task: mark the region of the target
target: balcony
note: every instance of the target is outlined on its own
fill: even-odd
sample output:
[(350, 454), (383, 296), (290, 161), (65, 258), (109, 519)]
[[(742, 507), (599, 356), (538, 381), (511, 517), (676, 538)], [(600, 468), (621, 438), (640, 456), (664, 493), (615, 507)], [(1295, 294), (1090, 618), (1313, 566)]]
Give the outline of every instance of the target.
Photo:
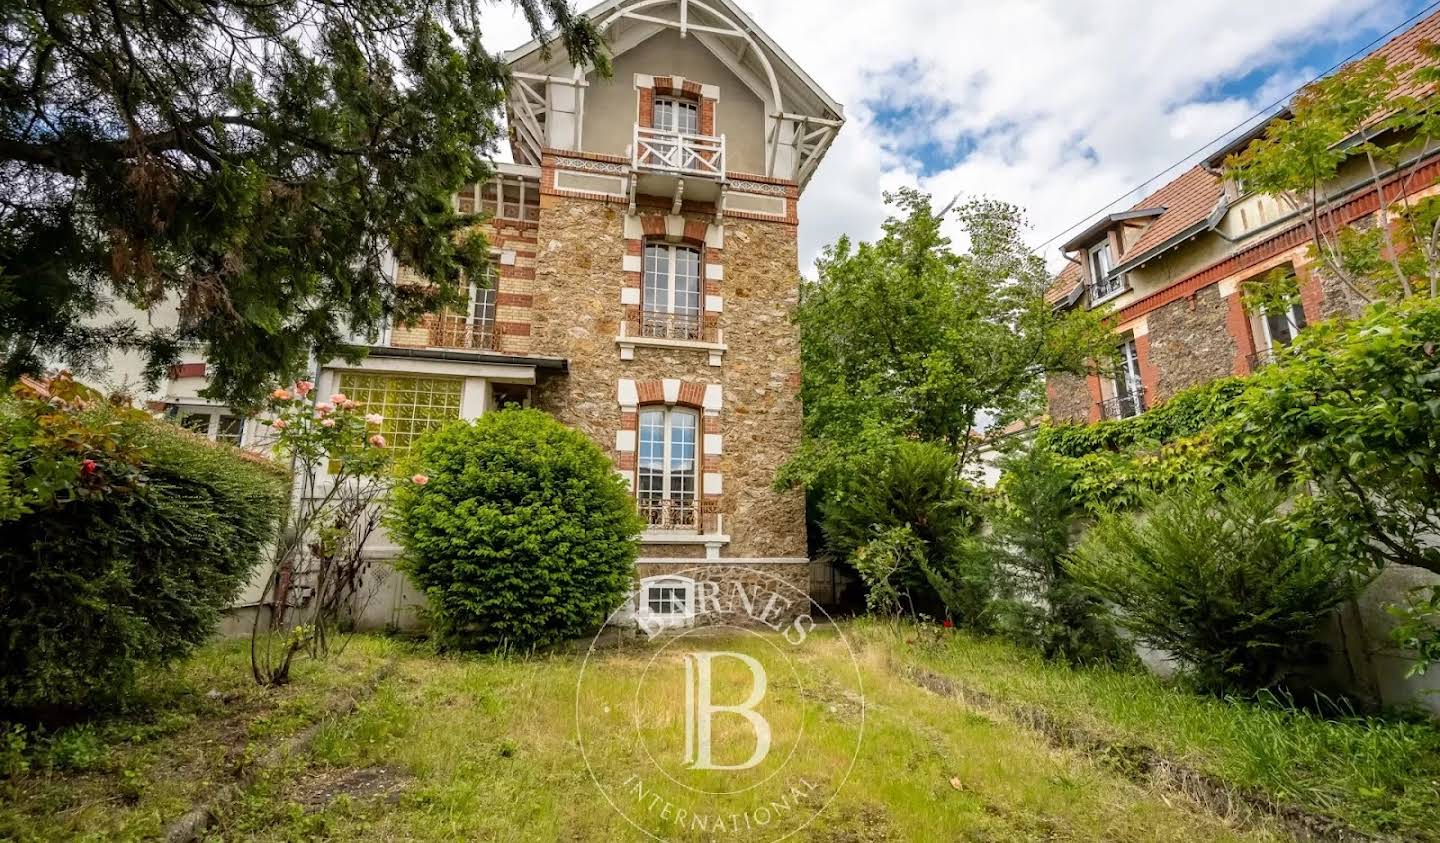
[[(420, 327), (424, 347), (495, 352), (501, 351), (501, 333), (493, 320), (454, 314), (437, 314), (424, 317)], [(409, 342), (395, 341), (396, 345), (418, 345), (412, 331)]]
[(1101, 419), (1108, 420), (1129, 418), (1144, 412), (1146, 408), (1144, 393), (1144, 388), (1134, 387), (1129, 395), (1111, 397), (1100, 402)]
[(1276, 358), (1276, 352), (1274, 348), (1256, 350), (1256, 352), (1247, 356), (1248, 371), (1254, 372), (1275, 362)]
[(632, 166), (639, 170), (648, 170), (679, 175), (699, 176), (719, 180), (725, 176), (725, 137), (700, 136), (637, 126), (635, 127), (632, 148)]
[(646, 533), (693, 533), (697, 535), (706, 535), (719, 533), (720, 511), (720, 497), (709, 497), (701, 499), (691, 497), (666, 499), (640, 499), (637, 503), (639, 513), (644, 522)]
[(708, 322), (698, 313), (677, 313), (643, 310), (634, 318), (627, 320), (626, 336), (654, 339), (675, 340), (689, 342), (718, 342), (716, 325)]

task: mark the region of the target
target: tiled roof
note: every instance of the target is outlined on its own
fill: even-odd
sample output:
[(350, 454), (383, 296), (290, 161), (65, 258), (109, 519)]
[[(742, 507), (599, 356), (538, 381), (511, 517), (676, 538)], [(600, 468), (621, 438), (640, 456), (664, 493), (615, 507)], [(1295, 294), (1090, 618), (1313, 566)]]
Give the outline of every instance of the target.
[[(1136, 209), (1160, 206), (1166, 211), (1155, 220), (1117, 262), (1128, 262), (1158, 247), (1179, 233), (1208, 217), (1215, 209), (1223, 189), (1221, 179), (1197, 165), (1132, 206)], [(1415, 64), (1423, 60), (1418, 48), (1421, 43), (1428, 41), (1440, 43), (1440, 12), (1435, 12), (1365, 57), (1384, 56), (1392, 63)], [(1062, 300), (1081, 280), (1080, 268), (1072, 261), (1058, 274), (1046, 297), (1051, 302)], [(1402, 80), (1396, 91), (1397, 96), (1424, 94), (1430, 86), (1413, 80), (1413, 76)], [(1371, 121), (1376, 122), (1385, 116), (1386, 112), (1380, 110)]]

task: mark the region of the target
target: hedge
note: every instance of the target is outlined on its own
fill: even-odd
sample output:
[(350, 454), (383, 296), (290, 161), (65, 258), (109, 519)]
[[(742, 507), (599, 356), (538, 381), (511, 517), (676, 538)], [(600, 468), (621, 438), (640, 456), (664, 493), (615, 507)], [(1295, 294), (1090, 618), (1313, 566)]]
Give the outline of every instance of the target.
[[(6, 513), (0, 521), (0, 654), (6, 667), (0, 678), (0, 710), (33, 714), (113, 701), (127, 690), (138, 666), (182, 657), (213, 634), (223, 609), (235, 599), (272, 536), (288, 499), (288, 473), (275, 464), (208, 441), (168, 423), (107, 407), (76, 415), (78, 431), (105, 431), (90, 442), (56, 444), (42, 437), (31, 401), (0, 400), (0, 464), (7, 467), (11, 487), (24, 487), (32, 474), (66, 468), (87, 480), (110, 473), (129, 478), (100, 494), (80, 482), (45, 503)], [(125, 449), (108, 444), (118, 439)]]

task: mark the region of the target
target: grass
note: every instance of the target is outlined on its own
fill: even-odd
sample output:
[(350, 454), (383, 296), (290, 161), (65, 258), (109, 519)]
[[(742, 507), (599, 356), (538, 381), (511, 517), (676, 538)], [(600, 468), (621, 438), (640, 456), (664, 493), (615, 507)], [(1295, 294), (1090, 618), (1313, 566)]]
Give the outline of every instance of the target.
[[(835, 630), (817, 630), (771, 679), (764, 710), (776, 736), (803, 735), (792, 757), (783, 736), (760, 765), (746, 773), (687, 769), (678, 763), (684, 734), (684, 642), (628, 645), (607, 651), (581, 668), (580, 655), (441, 656), (378, 638), (357, 638), (339, 663), (303, 663), (294, 685), (275, 693), (250, 689), (239, 645), (214, 645), (155, 688), (148, 713), (79, 727), (47, 748), (48, 765), (12, 778), (0, 791), (0, 840), (138, 839), (153, 835), (232, 771), (240, 758), (313, 721), (329, 699), (362, 685), (384, 661), (395, 669), (351, 715), (323, 722), (308, 754), (265, 774), (220, 817), (213, 840), (353, 840), (640, 841), (649, 832), (673, 840), (774, 839), (751, 831), (725, 834), (686, 829), (629, 793), (638, 770), (648, 791), (720, 814), (755, 817), (785, 789), (769, 784), (736, 793), (692, 798), (686, 786), (724, 790), (777, 772), (772, 782), (808, 783), (804, 805), (835, 796), (819, 818), (789, 839), (837, 841), (924, 840), (1283, 840), (1286, 831), (1266, 820), (1238, 829), (1189, 800), (1135, 784), (1126, 774), (989, 712), (922, 689), (905, 677), (910, 665), (946, 675), (1007, 703), (1036, 706), (1122, 743), (1143, 742), (1240, 786), (1253, 787), (1366, 828), (1424, 838), (1439, 829), (1436, 727), (1409, 723), (1324, 720), (1265, 707), (1199, 698), (1144, 676), (1053, 667), (1003, 644), (956, 635), (909, 644), (916, 636), (871, 623), (845, 626), (856, 659)], [(765, 658), (784, 643), (777, 635), (704, 638), (704, 646)], [(716, 719), (718, 746), (749, 745), (749, 728), (734, 716)], [(717, 674), (717, 702), (743, 698), (750, 681), (733, 671)], [(778, 817), (768, 830), (797, 830), (799, 810)], [(639, 830), (607, 804), (606, 797), (627, 808)], [(653, 772), (657, 762), (676, 778), (672, 783)]]
[[(308, 766), (285, 771), (259, 784), (216, 834), (228, 839), (275, 841), (313, 839), (501, 840), (650, 840), (607, 805), (587, 770), (576, 737), (577, 657), (409, 658), (357, 714), (323, 729)], [(1071, 753), (1057, 751), (1024, 730), (975, 714), (897, 679), (887, 647), (878, 643), (860, 653), (859, 673), (864, 689), (863, 741), (848, 780), (822, 816), (792, 839), (829, 841), (1074, 839), (1119, 841), (1188, 838), (1196, 840), (1277, 839), (1276, 834), (1241, 834), (1189, 805), (1169, 803)], [(771, 692), (785, 702), (766, 710), (777, 735), (804, 720), (805, 745), (782, 770), (788, 780), (812, 782), (823, 795), (840, 786), (862, 730), (862, 710), (845, 679), (856, 673), (840, 637), (822, 633)], [(682, 665), (678, 653), (661, 654), (662, 664), (651, 664), (652, 649), (640, 648), (606, 654), (581, 686), (587, 721), (601, 725), (585, 738), (586, 755), (616, 802), (625, 803), (625, 780), (645, 768), (620, 707), (648, 671), (665, 673)], [(655, 751), (681, 737), (683, 705), (657, 690), (640, 712), (642, 742)], [(656, 811), (632, 810), (644, 831), (675, 840), (726, 839), (694, 830), (680, 830)], [(761, 788), (712, 800), (715, 813), (743, 816), (775, 798)], [(710, 642), (706, 645), (762, 656), (770, 642), (744, 636)], [(360, 781), (359, 790), (369, 792), (377, 775), (394, 785), (381, 798), (354, 798), (355, 770), (384, 771)], [(675, 771), (685, 785), (725, 785), (726, 772)], [(742, 695), (727, 684), (715, 697), (731, 701)], [(751, 830), (728, 839), (768, 839)]]
[(297, 662), (295, 682), (279, 690), (261, 690), (250, 680), (247, 641), (225, 641), (207, 647), (176, 668), (154, 671), (141, 678), (138, 695), (126, 712), (49, 733), (16, 729), (0, 740), (0, 752), (11, 775), (0, 774), (0, 841), (116, 841), (154, 839), (171, 822), (270, 747), (317, 720), (332, 701), (362, 687), (374, 669), (400, 648), (386, 639), (361, 637), (353, 640), (342, 656), (329, 662)]
[[(1078, 670), (1050, 663), (1009, 643), (957, 633), (941, 645), (904, 648), (906, 659), (1008, 703), (1037, 707), (1066, 722), (1113, 738), (1118, 743), (1141, 743), (1233, 785), (1376, 833), (1401, 833), (1421, 839), (1440, 840), (1440, 725), (1420, 717), (1321, 716), (1278, 704), (1219, 699), (1191, 694), (1149, 674), (1100, 669)], [(877, 626), (871, 633), (883, 637), (892, 635)]]

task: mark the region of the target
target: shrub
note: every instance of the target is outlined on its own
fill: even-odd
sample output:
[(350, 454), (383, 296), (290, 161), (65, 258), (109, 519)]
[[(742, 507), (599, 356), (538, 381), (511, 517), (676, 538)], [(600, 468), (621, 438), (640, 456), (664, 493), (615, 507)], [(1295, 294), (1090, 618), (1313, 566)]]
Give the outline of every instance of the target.
[[(977, 497), (974, 489), (957, 474), (954, 454), (939, 444), (903, 440), (888, 451), (877, 453), (841, 482), (836, 494), (820, 504), (820, 522), (829, 550), (861, 573), (869, 590), (877, 586), (895, 591), (894, 602), (885, 597), (880, 603), (895, 602), (914, 611), (937, 614), (945, 612), (976, 628), (989, 623), (993, 578), (987, 557), (975, 542)], [(883, 585), (877, 573), (885, 572)]]
[(584, 436), (537, 410), (506, 409), (486, 414), (474, 423), (454, 422), (419, 439), (405, 471), (419, 481), (402, 484), (392, 492), (390, 530), (405, 550), (403, 568), (427, 597), (435, 633), (447, 646), (540, 646), (592, 632), (620, 604), (633, 578), (641, 524), (628, 489), (600, 449)]
[(0, 404), (0, 453), (12, 467), (8, 488), (28, 491), (0, 513), (0, 656), (0, 707), (29, 717), (113, 700), (128, 689), (137, 666), (183, 656), (212, 635), (221, 613), (244, 585), (286, 503), (287, 475), (281, 468), (132, 411), (107, 406), (62, 383), (70, 398), (56, 397), (54, 405), (38, 400), (8, 400)]
[(1107, 514), (1086, 534), (1067, 566), (1077, 581), (1120, 608), (1119, 622), (1144, 643), (1164, 651), (1179, 660), (1200, 687), (1217, 692), (1233, 691), (1251, 692), (1281, 684), (1292, 669), (1313, 663), (1321, 653), (1315, 635), (1318, 624), (1333, 608), (1353, 595), (1359, 583), (1346, 559), (1307, 539), (1282, 511), (1288, 494), (1263, 477), (1232, 487), (1218, 495), (1204, 486), (1177, 490), (1158, 498), (1140, 515)]
[(1007, 636), (1042, 653), (1046, 658), (1074, 664), (1127, 664), (1135, 660), (1131, 644), (1118, 634), (1107, 607), (1097, 597), (1075, 584), (1063, 564), (1081, 525), (1087, 520), (1085, 512), (1071, 493), (1076, 479), (1072, 463), (1041, 449), (1029, 448), (1002, 460), (1003, 474), (997, 498), (986, 512), (992, 529), (986, 543), (1002, 569), (1017, 583), (1017, 599), (1008, 605), (1001, 626)]

